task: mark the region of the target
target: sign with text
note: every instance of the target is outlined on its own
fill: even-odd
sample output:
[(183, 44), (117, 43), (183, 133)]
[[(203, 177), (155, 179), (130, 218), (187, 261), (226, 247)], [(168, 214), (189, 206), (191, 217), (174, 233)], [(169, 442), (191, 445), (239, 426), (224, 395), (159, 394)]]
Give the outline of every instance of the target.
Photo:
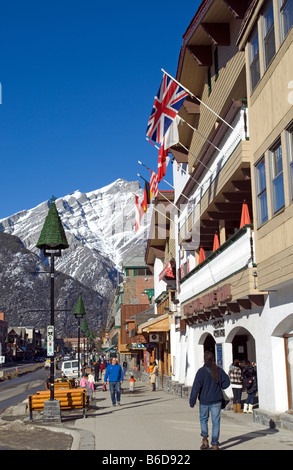
[(48, 326), (47, 329), (47, 356), (54, 356), (54, 326)]

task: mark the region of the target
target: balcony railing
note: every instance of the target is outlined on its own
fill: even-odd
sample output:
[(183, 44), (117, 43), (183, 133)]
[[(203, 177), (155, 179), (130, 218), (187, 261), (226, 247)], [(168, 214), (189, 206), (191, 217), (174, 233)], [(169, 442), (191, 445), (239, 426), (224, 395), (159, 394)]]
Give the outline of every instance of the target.
[(233, 157), (235, 150), (239, 145), (243, 141), (249, 140), (247, 116), (247, 108), (242, 108), (237, 114), (231, 124), (233, 128), (227, 130), (221, 142), (217, 145), (218, 150), (215, 149), (209, 167), (199, 185), (197, 186), (193, 195), (189, 197), (190, 201), (181, 208), (182, 213), (179, 219), (179, 230), (181, 230), (187, 222), (192, 212), (195, 211), (204, 195), (209, 189), (220, 173), (229, 159)]
[(246, 225), (240, 229), (224, 243), (214, 252), (209, 255), (205, 260), (190, 271), (180, 282), (180, 301), (183, 302), (195, 296), (237, 273), (254, 265), (254, 233), (251, 225)]

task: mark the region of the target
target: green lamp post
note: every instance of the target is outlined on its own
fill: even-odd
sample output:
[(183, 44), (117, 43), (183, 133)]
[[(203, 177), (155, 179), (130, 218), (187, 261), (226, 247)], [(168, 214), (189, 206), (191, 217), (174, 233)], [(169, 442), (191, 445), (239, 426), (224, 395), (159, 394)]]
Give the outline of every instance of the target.
[(54, 360), (55, 356), (54, 351), (54, 342), (55, 336), (54, 331), (55, 327), (54, 322), (54, 280), (55, 274), (54, 263), (54, 259), (56, 256), (61, 257), (61, 250), (65, 249), (69, 247), (63, 226), (55, 204), (55, 198), (52, 198), (48, 213), (47, 215), (38, 241), (36, 247), (43, 251), (45, 257), (50, 257), (50, 264), (51, 268), (50, 272), (51, 278), (51, 316), (50, 325), (47, 330), (47, 355), (51, 358), (50, 375), (50, 400), (54, 400)]
[(78, 321), (78, 380), (80, 377), (80, 322), (83, 317), (84, 319), (85, 314), (86, 314), (83, 302), (82, 295), (80, 295), (76, 303), (74, 308), (73, 313), (75, 317)]

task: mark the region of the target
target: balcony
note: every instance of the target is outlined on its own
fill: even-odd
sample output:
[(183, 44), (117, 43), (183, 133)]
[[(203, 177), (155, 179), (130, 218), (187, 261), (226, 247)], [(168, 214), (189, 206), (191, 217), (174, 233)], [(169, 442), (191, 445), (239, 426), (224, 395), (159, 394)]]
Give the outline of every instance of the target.
[[(249, 210), (252, 217), (250, 173), (250, 144), (248, 139), (246, 109), (241, 109), (237, 114), (233, 123), (234, 130), (227, 130), (225, 135), (221, 135), (221, 142), (216, 144), (220, 151), (215, 151), (211, 145), (205, 156), (206, 171), (202, 177), (195, 172), (193, 176), (199, 184), (194, 183), (194, 190), (189, 197), (189, 204), (181, 206), (181, 215), (179, 219), (179, 244), (186, 250), (193, 250), (202, 245), (206, 250), (211, 250), (215, 231), (219, 231), (219, 222), (225, 228), (226, 232), (223, 242), (227, 239), (238, 229), (241, 215), (241, 205), (244, 198), (249, 206)], [(198, 173), (203, 170), (203, 166), (198, 163)]]
[(184, 304), (183, 309), (184, 315), (186, 318), (203, 311), (206, 319), (212, 314), (219, 316), (224, 313), (238, 312), (242, 309), (249, 309), (254, 305), (263, 305), (264, 298), (257, 289), (256, 276), (257, 271), (254, 262), (254, 233), (251, 225), (246, 225), (239, 230), (214, 252), (209, 255), (206, 259), (194, 268), (181, 280), (179, 297), (181, 304)]

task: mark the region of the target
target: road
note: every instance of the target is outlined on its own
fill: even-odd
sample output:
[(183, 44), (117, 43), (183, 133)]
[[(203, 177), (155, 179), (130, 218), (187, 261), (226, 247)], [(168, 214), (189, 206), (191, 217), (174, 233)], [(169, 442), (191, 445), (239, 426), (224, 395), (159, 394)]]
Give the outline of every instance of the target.
[(6, 380), (0, 383), (0, 413), (8, 407), (16, 404), (26, 399), (28, 395), (34, 393), (41, 388), (39, 386), (43, 386), (49, 372), (43, 368), (38, 370), (10, 380)]

